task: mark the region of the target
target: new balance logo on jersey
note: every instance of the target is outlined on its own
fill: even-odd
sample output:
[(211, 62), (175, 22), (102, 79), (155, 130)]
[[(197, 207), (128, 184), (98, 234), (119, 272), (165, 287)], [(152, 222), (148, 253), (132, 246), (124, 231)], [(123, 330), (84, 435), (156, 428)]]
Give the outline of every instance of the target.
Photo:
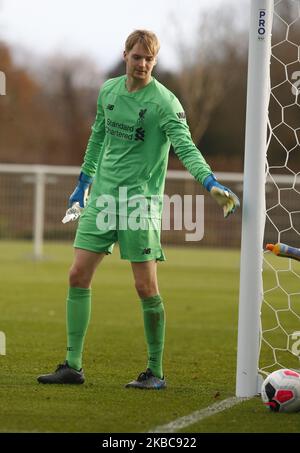
[(185, 112), (180, 112), (176, 114), (180, 120), (182, 120), (186, 119), (186, 117)]
[(144, 141), (145, 134), (145, 130), (144, 129), (140, 127), (141, 128), (137, 128), (135, 134), (135, 140), (137, 141), (139, 140)]
[(146, 112), (147, 112), (147, 109), (141, 109), (139, 112), (139, 120), (144, 120)]
[(114, 105), (110, 104), (108, 104), (106, 108), (107, 108), (107, 109), (112, 111), (114, 109)]

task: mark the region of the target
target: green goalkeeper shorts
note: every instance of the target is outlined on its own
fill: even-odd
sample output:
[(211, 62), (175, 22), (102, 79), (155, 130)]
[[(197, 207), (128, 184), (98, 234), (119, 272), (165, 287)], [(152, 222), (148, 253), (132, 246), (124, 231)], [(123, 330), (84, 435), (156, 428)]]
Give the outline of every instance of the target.
[(164, 253), (161, 247), (160, 239), (161, 231), (160, 220), (152, 219), (148, 218), (142, 219), (140, 228), (136, 229), (136, 225), (134, 225), (134, 229), (128, 225), (128, 219), (124, 217), (115, 216), (115, 221), (108, 226), (103, 227), (98, 220), (99, 211), (89, 205), (80, 217), (74, 242), (74, 247), (87, 250), (98, 253), (112, 254), (114, 244), (118, 242), (120, 251), (120, 258), (135, 262), (141, 262), (153, 260), (164, 261), (165, 257)]

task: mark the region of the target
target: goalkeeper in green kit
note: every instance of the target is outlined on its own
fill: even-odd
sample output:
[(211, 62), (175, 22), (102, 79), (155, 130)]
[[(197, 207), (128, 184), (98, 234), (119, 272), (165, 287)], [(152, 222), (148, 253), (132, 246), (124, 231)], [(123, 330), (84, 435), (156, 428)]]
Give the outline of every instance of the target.
[[(74, 261), (70, 271), (67, 301), (67, 349), (66, 360), (52, 373), (39, 376), (37, 381), (44, 384), (82, 384), (85, 379), (82, 367), (82, 352), (91, 312), (91, 284), (94, 272), (104, 257), (112, 252), (114, 244), (118, 241), (121, 258), (131, 261), (136, 290), (141, 301), (148, 355), (146, 369), (136, 379), (126, 384), (126, 388), (161, 389), (166, 387), (162, 361), (163, 357), (165, 329), (165, 314), (163, 301), (159, 291), (157, 277), (157, 262), (165, 259), (160, 240), (162, 201), (170, 144), (185, 167), (207, 190), (222, 208), (226, 217), (240, 205), (236, 195), (217, 181), (210, 168), (192, 140), (183, 109), (177, 98), (151, 75), (156, 62), (159, 46), (158, 40), (154, 33), (146, 30), (135, 30), (126, 40), (124, 55), (126, 66), (126, 75), (108, 80), (103, 85), (99, 94), (96, 117), (88, 143), (77, 186), (68, 201), (70, 206), (77, 202), (85, 208), (79, 221), (74, 246)], [(139, 211), (139, 228), (128, 220), (138, 204), (144, 208)], [(85, 193), (92, 183), (89, 199), (85, 207)]]

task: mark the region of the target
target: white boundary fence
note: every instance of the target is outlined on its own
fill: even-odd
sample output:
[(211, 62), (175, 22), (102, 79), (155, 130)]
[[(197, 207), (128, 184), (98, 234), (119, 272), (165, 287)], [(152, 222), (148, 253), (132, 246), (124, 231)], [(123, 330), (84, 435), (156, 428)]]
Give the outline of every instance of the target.
[[(29, 239), (33, 241), (34, 256), (37, 260), (43, 256), (43, 240), (73, 240), (76, 223), (62, 225), (61, 220), (65, 213), (69, 196), (74, 189), (80, 171), (80, 167), (34, 165), (0, 164), (0, 240)], [(242, 208), (233, 215), (224, 220), (221, 210), (202, 187), (187, 171), (170, 170), (167, 174), (165, 192), (170, 196), (177, 193), (181, 196), (203, 194), (205, 198), (204, 208), (205, 220), (204, 236), (201, 241), (188, 243), (184, 240), (187, 232), (184, 228), (176, 230), (176, 222), (174, 218), (171, 219), (171, 231), (162, 231), (162, 243), (167, 244), (182, 245), (191, 247), (204, 246), (213, 247), (240, 248)], [(219, 181), (227, 185), (242, 199), (243, 179), (243, 173), (225, 173), (217, 172), (216, 175)], [(293, 178), (287, 175), (272, 175), (279, 186), (293, 183)], [(267, 229), (265, 235), (269, 242), (273, 240), (273, 233)], [(268, 197), (272, 204), (272, 183)], [(192, 206), (194, 216), (196, 206)], [(274, 193), (274, 202), (278, 193)], [(299, 209), (295, 205), (295, 210)], [(248, 242), (247, 247), (251, 246)]]
[[(0, 164), (0, 239), (33, 239), (34, 256), (37, 260), (43, 256), (43, 245), (44, 239), (70, 239), (74, 236), (75, 224), (67, 225), (62, 225), (61, 221), (66, 209), (68, 198), (74, 189), (80, 171), (80, 167), (13, 164)], [(227, 247), (239, 247), (241, 212), (224, 221), (221, 210), (202, 187), (187, 171), (170, 170), (167, 174), (165, 191), (167, 195), (177, 194), (181, 196), (188, 194), (194, 196), (198, 194), (205, 194), (205, 226), (204, 237), (200, 245)], [(243, 175), (239, 173), (216, 173), (218, 179), (229, 186), (241, 197)], [(184, 240), (184, 232), (171, 225), (171, 231), (163, 231), (162, 236), (162, 243), (195, 246), (200, 244), (186, 244)], [(193, 213), (195, 216), (195, 209), (193, 205)]]
[(47, 176), (56, 175), (71, 176), (78, 175), (80, 171), (78, 167), (67, 167), (57, 166), (14, 164), (0, 164), (0, 173), (12, 174), (16, 174), (25, 176), (24, 182), (25, 181), (34, 185), (34, 206), (33, 229), (34, 257), (38, 259), (42, 257), (43, 251), (44, 230), (45, 216), (45, 196), (46, 184), (52, 180), (47, 180)]

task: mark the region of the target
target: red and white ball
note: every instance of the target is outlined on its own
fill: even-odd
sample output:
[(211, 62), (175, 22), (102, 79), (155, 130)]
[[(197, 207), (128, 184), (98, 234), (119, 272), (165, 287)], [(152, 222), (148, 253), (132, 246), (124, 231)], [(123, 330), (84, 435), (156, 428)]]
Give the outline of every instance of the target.
[(280, 369), (269, 374), (262, 384), (261, 395), (263, 403), (273, 412), (295, 412), (300, 411), (300, 373), (289, 369)]

